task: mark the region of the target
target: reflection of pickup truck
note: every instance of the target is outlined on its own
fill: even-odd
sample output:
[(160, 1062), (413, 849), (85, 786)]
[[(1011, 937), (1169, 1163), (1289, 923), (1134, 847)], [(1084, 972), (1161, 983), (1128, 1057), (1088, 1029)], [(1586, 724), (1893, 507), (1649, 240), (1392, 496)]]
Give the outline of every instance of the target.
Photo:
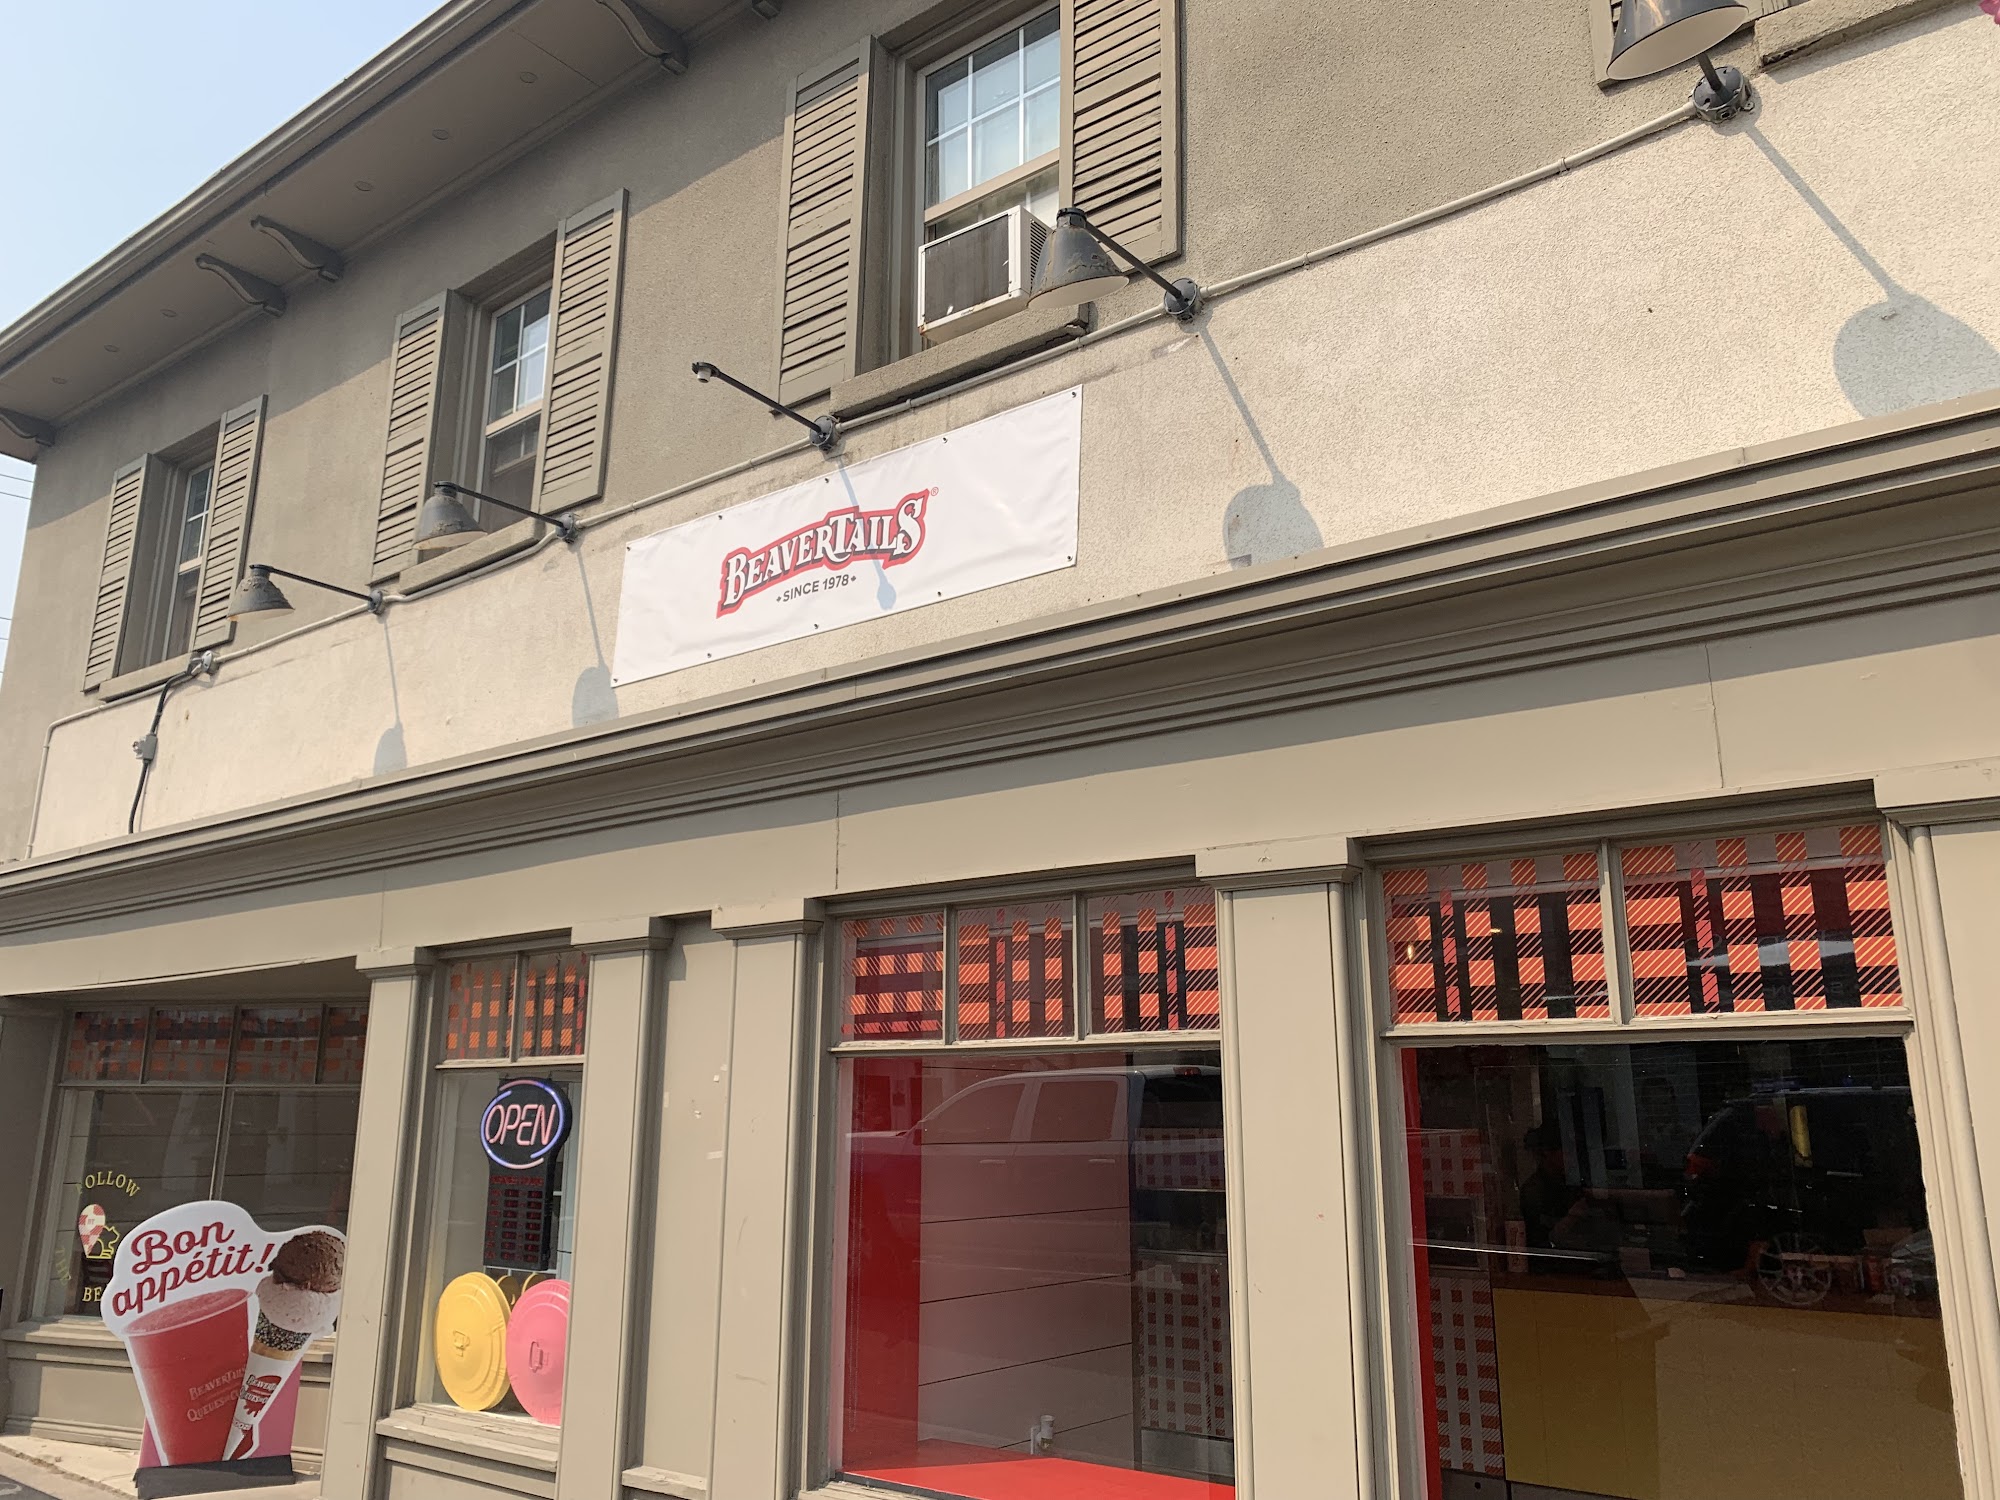
[[(1144, 1220), (1182, 1218), (1165, 1203), (1136, 1203), (1134, 1194), (1220, 1192), (1223, 1186), (1221, 1073), (1213, 1066), (1164, 1064), (1118, 1068), (1047, 1069), (998, 1073), (960, 1090), (902, 1131), (857, 1133), (852, 1139), (855, 1192), (886, 1192), (890, 1221), (912, 1239), (921, 1224), (1103, 1212)], [(1218, 1210), (1206, 1210), (1199, 1217), (1220, 1219)]]

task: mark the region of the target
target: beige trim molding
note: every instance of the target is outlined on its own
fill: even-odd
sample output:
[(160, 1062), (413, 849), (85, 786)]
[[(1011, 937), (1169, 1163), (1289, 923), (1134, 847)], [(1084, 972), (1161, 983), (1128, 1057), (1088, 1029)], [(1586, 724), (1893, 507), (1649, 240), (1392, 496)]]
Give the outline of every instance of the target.
[(1362, 860), (1353, 840), (1345, 836), (1327, 836), (1226, 846), (1198, 852), (1196, 860), (1197, 879), (1221, 891), (1317, 884), (1343, 884), (1358, 878)]
[(358, 955), (355, 962), (358, 971), (373, 980), (420, 976), (428, 973), (437, 962), (431, 951), (423, 947), (411, 946), (378, 950)]
[[(163, 885), (187, 901), (606, 828), (1190, 728), (1670, 644), (1990, 590), (2000, 578), (2000, 528), (1964, 494), (2000, 482), (2000, 392), (1679, 465), (1000, 630), (892, 654), (139, 836), (31, 860), (0, 873), (0, 933), (54, 927), (156, 907)], [(1374, 645), (1352, 645), (1371, 618), (1419, 604), (1452, 611), (1497, 589), (1557, 581), (1573, 596), (1502, 621), (1429, 621), (1421, 632), (1378, 627)], [(1629, 562), (1663, 570), (1673, 556), (1721, 542), (1761, 570), (1574, 601), (1592, 577)], [(1857, 549), (1810, 524), (1958, 496), (1945, 528), (1897, 547)], [(952, 723), (882, 741), (871, 727), (889, 711), (952, 709)], [(1110, 700), (1090, 686), (1115, 667), (1125, 690)]]
[(796, 936), (818, 931), (825, 919), (824, 906), (818, 900), (780, 899), (767, 903), (718, 908), (712, 912), (711, 925), (718, 934), (736, 941), (781, 936)]
[(1794, 3), (1755, 21), (1755, 40), (1758, 62), (1766, 68), (1942, 10), (1956, 4), (1958, 0), (1812, 0), (1808, 3)]
[(698, 1477), (656, 1467), (637, 1466), (624, 1470), (620, 1477), (625, 1488), (650, 1494), (668, 1496), (675, 1500), (706, 1500), (708, 1489), (706, 1482)]
[(627, 917), (601, 920), (575, 926), (571, 929), (570, 945), (598, 956), (637, 951), (660, 951), (671, 945), (675, 929), (673, 921), (662, 917)]
[(1874, 777), (1877, 805), (1904, 824), (1977, 821), (2000, 816), (2000, 756), (1897, 770)]

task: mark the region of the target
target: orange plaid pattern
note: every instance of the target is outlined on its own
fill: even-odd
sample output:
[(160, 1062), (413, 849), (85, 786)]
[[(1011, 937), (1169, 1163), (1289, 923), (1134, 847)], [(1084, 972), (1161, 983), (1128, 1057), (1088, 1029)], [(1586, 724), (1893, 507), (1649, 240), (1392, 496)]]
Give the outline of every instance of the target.
[(845, 921), (841, 924), (842, 1041), (941, 1039), (943, 1032), (944, 992), (944, 926), (941, 912), (929, 912), (900, 916)]
[(519, 1008), (518, 1058), (576, 1056), (584, 1052), (584, 1029), (587, 982), (587, 957), (579, 950), (529, 955), (523, 962), (523, 980)]
[(83, 1011), (72, 1016), (64, 1063), (65, 1082), (138, 1081), (143, 1073), (147, 1016), (145, 1008)]
[(325, 1016), (323, 1043), (320, 1064), (320, 1082), (327, 1084), (357, 1084), (361, 1081), (365, 1051), (367, 1024), (366, 1006), (328, 1006)]
[(320, 1006), (289, 1006), (285, 1007), (246, 1007), (237, 1012), (238, 1035), (230, 1065), (232, 1082), (287, 1083), (311, 1083), (316, 1079), (322, 1020)]
[(1395, 1023), (1607, 1017), (1609, 1000), (1598, 860), (1594, 851), (1582, 850), (1553, 855), (1391, 870), (1383, 875)]
[(1093, 898), (1087, 902), (1093, 1031), (1112, 1033), (1216, 1029), (1221, 1022), (1214, 893), (1208, 887), (1189, 887)]
[(145, 1078), (150, 1082), (222, 1082), (227, 1075), (235, 1013), (227, 1008), (158, 1008), (153, 1011)]
[(957, 1021), (960, 1040), (979, 1040), (1063, 1036), (1070, 1034), (1074, 983), (1071, 954), (1074, 906), (1068, 899), (1005, 906), (957, 910)]
[(517, 961), (513, 955), (456, 961), (447, 967), (443, 1053), (446, 1060), (508, 1060), (512, 1043)]
[(1878, 825), (1860, 824), (1628, 848), (1621, 855), (1637, 1016), (1899, 1007), (1903, 1002), (1881, 833)]

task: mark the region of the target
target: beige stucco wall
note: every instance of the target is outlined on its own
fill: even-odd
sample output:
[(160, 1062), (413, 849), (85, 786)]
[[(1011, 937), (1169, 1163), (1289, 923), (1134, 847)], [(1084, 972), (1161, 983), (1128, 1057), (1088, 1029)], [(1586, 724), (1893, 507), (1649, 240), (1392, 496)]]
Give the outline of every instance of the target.
[[(1081, 552), (1075, 569), (617, 691), (625, 715), (1208, 575), (1244, 555), (1260, 561), (2000, 384), (2000, 284), (1988, 272), (1986, 164), (2000, 154), (2000, 54), (1977, 11), (1950, 10), (1759, 79), (1759, 113), (1722, 130), (1692, 123), (1464, 215), (1228, 297), (1191, 333), (1157, 322), (851, 435), (850, 459), (882, 452), (1078, 381), (1085, 386)], [(782, 87), (742, 88), (745, 47), (757, 46), (756, 77), (782, 78), (832, 33), (869, 22), (813, 13), (815, 36), (722, 37), (707, 65), (672, 83), (638, 91), (363, 257), (339, 287), (303, 292), (285, 319), (234, 336), (73, 429), (43, 463), (1, 722), (0, 850), (41, 854), (122, 834), (150, 697), (55, 729), (40, 810), (32, 806), (47, 723), (90, 702), (76, 688), (108, 472), (133, 453), (177, 439), (259, 388), (273, 401), (251, 555), (355, 579), (366, 569), (388, 325), (395, 312), (546, 234), (559, 214), (623, 185), (634, 195), (606, 508), (642, 498), (770, 446), (769, 419), (682, 374), (697, 354), (754, 374), (766, 363)], [(142, 826), (158, 827), (565, 729), (612, 711), (600, 671), (616, 635), (619, 553), (628, 539), (818, 472), (823, 460), (798, 454), (632, 515), (588, 535), (577, 556), (557, 547), (374, 619), (353, 617), (233, 661), (172, 700)], [(1188, 270), (1209, 279), (1253, 268), (1576, 150), (1656, 112), (1679, 82), (1604, 95), (1585, 81), (1566, 111), (1466, 107), (1444, 95), (1474, 75), (1507, 76), (1529, 49), (1529, 15), (1441, 74), (1398, 73), (1398, 154), (1358, 132), (1387, 129), (1376, 113), (1291, 107), (1267, 27), (1188, 6)], [(1540, 66), (1582, 22), (1560, 5), (1531, 40)], [(1240, 138), (1249, 77), (1271, 109), (1263, 152)], [(337, 606), (301, 586), (294, 621), (240, 627), (244, 645)], [(1149, 301), (1136, 289), (1100, 310), (1108, 318)], [(704, 142), (696, 155), (657, 149), (665, 136)], [(1333, 7), (1307, 27), (1363, 23)], [(1314, 99), (1340, 93), (1315, 71)]]

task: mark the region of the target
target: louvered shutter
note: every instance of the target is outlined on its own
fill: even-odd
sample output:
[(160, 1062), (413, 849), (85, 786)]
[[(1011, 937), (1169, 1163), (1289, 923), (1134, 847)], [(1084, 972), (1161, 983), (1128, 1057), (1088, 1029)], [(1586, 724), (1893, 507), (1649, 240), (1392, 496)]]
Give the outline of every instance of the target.
[(157, 461), (145, 456), (119, 469), (113, 476), (107, 528), (85, 665), (84, 687), (94, 687), (116, 674), (140, 523), (150, 492), (156, 492), (164, 471)]
[(234, 632), (227, 606), (243, 572), (260, 457), (265, 398), (261, 396), (225, 414), (220, 422), (196, 602), (192, 644), (196, 650), (226, 643)]
[(1062, 161), (1062, 203), (1084, 210), (1095, 225), (1149, 263), (1180, 251), (1180, 136), (1179, 0), (1071, 0), (1064, 32), (1063, 85), (1067, 122)]
[(412, 555), (418, 510), (434, 477), (449, 477), (440, 470), (452, 460), (450, 440), (439, 442), (439, 432), (447, 432), (458, 393), (447, 389), (445, 378), (467, 322), (463, 301), (449, 293), (441, 293), (398, 317), (394, 326), (385, 446), (371, 576), (377, 580), (394, 574)]
[(627, 194), (623, 191), (563, 220), (558, 231), (551, 302), (550, 362), (535, 504), (537, 510), (557, 512), (598, 497), (603, 493), (611, 382), (619, 308)]
[(785, 134), (784, 250), (782, 263), (777, 398), (789, 403), (819, 395), (855, 373), (861, 337), (863, 252), (874, 45), (872, 38), (797, 79)]

